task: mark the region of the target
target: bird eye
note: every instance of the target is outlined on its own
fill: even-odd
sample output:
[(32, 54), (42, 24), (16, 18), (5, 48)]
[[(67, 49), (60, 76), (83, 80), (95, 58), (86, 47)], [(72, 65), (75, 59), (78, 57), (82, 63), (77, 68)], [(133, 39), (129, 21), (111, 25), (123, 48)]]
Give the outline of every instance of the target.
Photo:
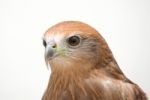
[(47, 44), (45, 40), (43, 40), (43, 44), (45, 48), (47, 45)]
[(77, 36), (73, 36), (67, 39), (69, 40), (67, 41), (69, 45), (73, 46), (77, 46), (80, 42), (80, 38)]

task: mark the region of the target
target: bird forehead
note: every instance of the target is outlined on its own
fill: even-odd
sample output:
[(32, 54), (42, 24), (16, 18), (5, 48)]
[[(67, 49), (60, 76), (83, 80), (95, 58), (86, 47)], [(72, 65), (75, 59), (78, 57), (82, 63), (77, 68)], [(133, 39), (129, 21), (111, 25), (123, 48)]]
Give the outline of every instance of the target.
[(62, 34), (56, 33), (52, 33), (50, 34), (45, 36), (47, 42), (54, 42), (55, 40), (56, 43), (60, 43), (64, 38), (65, 36)]
[(79, 34), (86, 35), (96, 36), (100, 34), (93, 28), (87, 24), (81, 22), (75, 21), (63, 21), (65, 22), (61, 22), (49, 28), (44, 35), (45, 36), (55, 32), (55, 33), (64, 34), (62, 35), (67, 35), (74, 32), (74, 31), (79, 32), (77, 31), (82, 32)]
[(47, 42), (54, 42), (59, 43), (72, 36), (77, 35), (83, 36), (83, 33), (80, 31), (74, 31), (72, 32), (68, 32), (64, 33), (58, 32), (49, 33), (45, 36), (44, 37)]

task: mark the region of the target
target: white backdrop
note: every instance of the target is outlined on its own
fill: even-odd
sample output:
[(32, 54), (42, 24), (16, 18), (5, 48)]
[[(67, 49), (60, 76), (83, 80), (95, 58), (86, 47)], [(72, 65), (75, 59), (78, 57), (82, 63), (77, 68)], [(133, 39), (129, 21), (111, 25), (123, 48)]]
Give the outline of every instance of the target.
[(20, 0), (0, 0), (0, 100), (40, 100), (47, 85), (48, 80), (50, 72), (46, 68), (44, 60), (44, 48), (42, 45), (42, 36), (46, 29), (52, 25), (58, 22), (66, 20), (77, 20), (85, 22), (96, 28), (102, 35), (108, 43), (118, 63), (123, 71), (131, 80), (135, 82), (150, 96), (150, 31), (150, 0), (73, 0)]

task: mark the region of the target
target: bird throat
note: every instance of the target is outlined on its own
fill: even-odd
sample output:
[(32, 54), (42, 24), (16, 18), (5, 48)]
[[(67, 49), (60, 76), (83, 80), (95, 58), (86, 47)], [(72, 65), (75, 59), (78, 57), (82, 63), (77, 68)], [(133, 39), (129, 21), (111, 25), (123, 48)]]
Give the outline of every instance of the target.
[[(84, 95), (86, 95), (85, 84), (82, 80), (89, 76), (88, 75), (89, 70), (80, 70), (70, 69), (66, 69), (56, 70), (56, 69), (52, 71), (49, 81), (47, 88), (43, 97), (42, 100), (75, 100), (75, 96), (77, 95), (79, 91)], [(69, 97), (71, 99), (68, 99)], [(65, 99), (66, 97), (67, 99)]]

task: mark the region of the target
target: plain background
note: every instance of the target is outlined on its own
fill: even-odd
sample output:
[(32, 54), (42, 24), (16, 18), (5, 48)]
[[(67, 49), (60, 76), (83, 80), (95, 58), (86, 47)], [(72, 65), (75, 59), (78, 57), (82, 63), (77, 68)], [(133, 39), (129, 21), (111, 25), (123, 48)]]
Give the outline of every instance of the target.
[(47, 70), (44, 59), (44, 48), (42, 44), (42, 36), (46, 29), (52, 25), (58, 22), (68, 20), (76, 20), (88, 23), (99, 31), (106, 40), (110, 47), (118, 63), (125, 74), (129, 78), (136, 83), (150, 96), (150, 0), (73, 0), (21, 0), (0, 0), (0, 100), (40, 100), (44, 92), (47, 85), (50, 73), (50, 70)]

